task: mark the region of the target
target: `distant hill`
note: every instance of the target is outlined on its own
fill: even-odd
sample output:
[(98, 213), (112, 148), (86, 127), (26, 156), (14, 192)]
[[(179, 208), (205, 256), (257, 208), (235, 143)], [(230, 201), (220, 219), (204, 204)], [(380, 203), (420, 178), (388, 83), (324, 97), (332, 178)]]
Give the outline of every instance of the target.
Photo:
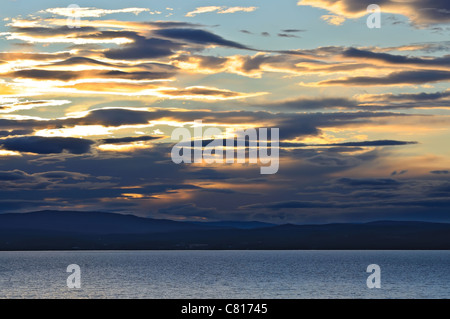
[(218, 222), (190, 222), (191, 224), (195, 224), (199, 225), (216, 227), (225, 228), (248, 229), (263, 228), (276, 226), (276, 224), (267, 223), (255, 221), (220, 221)]
[(114, 250), (201, 249), (372, 249), (450, 249), (450, 224), (442, 223), (391, 221), (381, 221), (359, 224), (344, 223), (340, 224), (310, 225), (275, 225), (257, 222), (214, 222), (210, 223), (182, 222), (145, 218), (130, 215), (96, 212), (41, 211), (32, 213), (14, 214), (0, 214), (0, 250)]
[(138, 217), (134, 215), (127, 215), (99, 212), (59, 211), (51, 211), (43, 211), (28, 213), (0, 214), (0, 231), (7, 230), (26, 230), (31, 232), (36, 231), (58, 232), (88, 234), (121, 234), (162, 233), (186, 230), (192, 230), (209, 229), (215, 227), (199, 224), (183, 223), (169, 220), (155, 219)]

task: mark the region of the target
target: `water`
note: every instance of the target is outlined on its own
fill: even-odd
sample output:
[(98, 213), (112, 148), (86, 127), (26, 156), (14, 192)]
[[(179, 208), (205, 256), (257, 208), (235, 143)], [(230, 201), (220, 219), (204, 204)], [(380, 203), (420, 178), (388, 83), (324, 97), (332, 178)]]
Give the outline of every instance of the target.
[[(74, 252), (0, 252), (0, 298), (229, 298), (368, 298), (450, 298), (450, 251), (111, 251), (78, 251)], [(381, 289), (368, 289), (366, 285), (368, 264), (378, 264), (381, 268)], [(69, 264), (78, 264), (81, 268), (81, 289), (68, 289), (67, 278), (70, 274), (65, 271)]]

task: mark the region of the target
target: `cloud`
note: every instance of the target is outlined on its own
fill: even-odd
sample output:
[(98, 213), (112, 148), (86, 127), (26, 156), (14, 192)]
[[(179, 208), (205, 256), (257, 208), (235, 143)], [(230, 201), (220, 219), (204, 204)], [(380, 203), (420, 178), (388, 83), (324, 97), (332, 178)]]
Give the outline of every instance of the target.
[(445, 175), (450, 174), (450, 171), (446, 170), (434, 170), (429, 172), (432, 174), (443, 175)]
[(194, 17), (195, 15), (205, 13), (217, 11), (224, 7), (216, 6), (206, 6), (204, 7), (199, 7), (192, 11), (189, 12), (184, 16), (189, 17)]
[(25, 130), (17, 129), (19, 130), (4, 131), (0, 131), (0, 137), (5, 137), (21, 135), (27, 135), (33, 132), (33, 130)]
[(90, 7), (70, 7), (55, 8), (51, 8), (43, 10), (38, 13), (50, 13), (62, 16), (69, 17), (78, 17), (82, 18), (89, 17), (101, 17), (109, 14), (124, 13), (133, 13), (137, 15), (143, 12), (149, 12), (152, 14), (159, 13), (161, 12), (153, 11), (147, 8), (127, 8), (111, 10), (105, 9), (101, 9)]
[(69, 179), (76, 180), (84, 180), (90, 177), (90, 175), (88, 174), (84, 174), (76, 172), (60, 171), (49, 171), (45, 172), (39, 173), (34, 173), (32, 176), (45, 178), (51, 180), (65, 180)]
[(423, 92), (417, 93), (408, 93), (394, 94), (390, 93), (382, 94), (364, 95), (364, 99), (371, 101), (384, 101), (388, 100), (395, 101), (409, 102), (414, 101), (421, 101), (419, 102), (430, 101), (441, 100), (450, 97), (450, 89), (445, 91), (441, 91), (430, 93)]
[(133, 137), (113, 138), (109, 138), (101, 140), (103, 143), (110, 144), (126, 143), (144, 141), (149, 141), (158, 139), (163, 138), (160, 136), (137, 136)]
[(396, 65), (403, 64), (408, 64), (422, 66), (441, 66), (445, 67), (450, 68), (450, 55), (444, 56), (445, 57), (429, 58), (412, 57), (401, 55), (394, 55), (386, 53), (372, 52), (367, 50), (363, 50), (355, 48), (348, 48), (343, 52), (343, 56), (353, 58), (361, 58), (371, 60), (376, 60)]
[(226, 14), (240, 12), (252, 12), (259, 8), (254, 6), (252, 7), (230, 7), (223, 9), (217, 12), (220, 14)]
[(248, 47), (239, 43), (232, 41), (227, 40), (213, 33), (207, 31), (195, 29), (184, 28), (182, 29), (165, 29), (157, 30), (154, 32), (156, 35), (172, 39), (183, 40), (191, 43), (207, 45), (216, 45), (235, 48), (241, 49), (252, 50)]
[(284, 33), (293, 33), (304, 32), (307, 30), (301, 29), (282, 29), (284, 30), (280, 30)]
[(0, 59), (5, 59), (9, 61), (26, 60), (40, 61), (55, 60), (69, 58), (72, 54), (68, 51), (64, 51), (60, 52), (56, 52), (52, 53), (48, 52), (44, 53), (40, 52), (0, 52)]
[(82, 45), (85, 44), (123, 44), (133, 42), (133, 38), (134, 32), (118, 31), (100, 31), (96, 28), (90, 26), (88, 27), (80, 26), (80, 28), (70, 28), (65, 25), (64, 26), (54, 27), (48, 27), (44, 26), (36, 27), (12, 27), (12, 32), (5, 32), (0, 34), (10, 40), (20, 40), (29, 43), (66, 43)]
[(371, 141), (353, 142), (336, 143), (330, 144), (324, 144), (327, 146), (393, 146), (406, 145), (417, 144), (417, 142), (411, 141), (406, 141), (386, 140), (379, 140), (375, 141)]
[(402, 170), (398, 172), (396, 171), (394, 171), (389, 175), (393, 176), (397, 176), (406, 174), (408, 171), (409, 170)]
[(68, 81), (80, 79), (96, 78), (109, 79), (119, 79), (142, 80), (170, 79), (174, 74), (174, 72), (156, 72), (146, 71), (126, 72), (118, 70), (100, 71), (58, 71), (52, 70), (30, 69), (28, 70), (21, 70), (6, 74), (5, 77), (22, 78), (40, 80), (51, 80)]
[(350, 142), (334, 143), (312, 144), (301, 143), (289, 142), (284, 142), (280, 143), (280, 147), (323, 147), (336, 146), (359, 147), (382, 146), (396, 146), (416, 144), (418, 142), (410, 141), (385, 140), (376, 140), (374, 141), (370, 141)]
[(335, 15), (324, 15), (320, 17), (322, 18), (321, 19), (327, 22), (328, 24), (338, 26), (342, 25), (345, 21), (345, 18), (341, 16)]
[(19, 170), (14, 170), (12, 171), (0, 171), (0, 180), (1, 182), (6, 181), (11, 181), (24, 180), (30, 177), (29, 176), (29, 175)]
[(61, 153), (64, 151), (74, 154), (81, 154), (90, 152), (90, 147), (94, 142), (89, 140), (69, 137), (51, 137), (29, 136), (25, 137), (16, 137), (0, 140), (0, 144), (3, 149), (14, 151), (41, 154)]
[(18, 27), (14, 26), (10, 29), (12, 30), (12, 35), (17, 34), (29, 36), (44, 37), (63, 36), (67, 35), (68, 36), (85, 34), (89, 34), (98, 31), (95, 27), (82, 27), (74, 29), (67, 26), (51, 27), (42, 26), (26, 27)]
[(307, 209), (315, 208), (327, 208), (334, 207), (334, 205), (328, 203), (322, 202), (302, 201), (294, 200), (289, 201), (285, 201), (275, 202), (264, 204), (256, 204), (246, 205), (239, 208), (244, 209), (257, 209), (266, 208), (274, 210), (287, 209), (309, 208)]
[(382, 49), (385, 51), (422, 51), (428, 53), (433, 53), (441, 51), (448, 51), (450, 46), (450, 41), (439, 41), (437, 42), (428, 42), (414, 43), (410, 44), (391, 47), (386, 47)]
[(177, 205), (164, 208), (158, 210), (158, 213), (162, 215), (170, 216), (197, 217), (210, 219), (217, 216), (217, 208), (209, 208), (197, 207), (197, 205), (193, 203), (189, 203), (187, 204)]
[(428, 93), (427, 92), (413, 93), (405, 93), (395, 94), (391, 93), (377, 94), (364, 94), (357, 97), (361, 104), (361, 107), (366, 106), (366, 108), (371, 108), (375, 107), (380, 108), (400, 109), (411, 108), (446, 108), (450, 107), (450, 89), (445, 91), (441, 91)]
[(300, 37), (294, 34), (284, 33), (279, 33), (276, 35), (280, 37), (291, 38), (300, 38)]
[(14, 112), (20, 110), (29, 110), (35, 108), (41, 107), (56, 106), (60, 106), (71, 103), (71, 101), (65, 100), (28, 100), (17, 98), (5, 98), (0, 100), (0, 113), (9, 113)]
[(375, 189), (394, 188), (399, 187), (402, 183), (396, 180), (387, 178), (383, 178), (379, 179), (375, 178), (341, 178), (337, 180), (338, 185), (339, 184), (354, 187), (374, 188)]
[(326, 108), (349, 108), (353, 109), (358, 108), (359, 104), (358, 101), (345, 98), (335, 98), (332, 97), (328, 98), (300, 98), (291, 100), (274, 102), (273, 104), (267, 104), (255, 105), (260, 107), (269, 108), (280, 109), (303, 110), (328, 109)]
[[(405, 1), (385, 0), (377, 3), (380, 6), (383, 13), (388, 13), (399, 14), (408, 17), (415, 25), (427, 24), (450, 23), (450, 3), (446, 0), (423, 0)], [(359, 18), (368, 14), (367, 7), (374, 2), (370, 0), (353, 1), (355, 0), (300, 0), (297, 5), (306, 6), (310, 6), (326, 10), (345, 19), (346, 18)]]
[(105, 57), (112, 59), (116, 59), (120, 60), (125, 59), (129, 60), (146, 59), (159, 58), (173, 55), (175, 50), (181, 49), (182, 45), (169, 40), (163, 39), (153, 38), (135, 37), (133, 43), (124, 45), (124, 47), (117, 49), (112, 49), (108, 50), (104, 53)]
[(199, 14), (212, 12), (216, 12), (220, 14), (227, 14), (239, 12), (250, 12), (254, 11), (259, 7), (242, 7), (238, 6), (234, 7), (218, 6), (206, 6), (202, 7), (199, 7), (192, 11), (189, 12), (184, 16), (189, 17), (193, 17)]
[(255, 96), (264, 95), (264, 92), (256, 93), (243, 93), (227, 90), (208, 87), (202, 87), (198, 86), (196, 87), (190, 87), (183, 89), (177, 89), (175, 88), (163, 90), (165, 89), (158, 90), (158, 95), (168, 97), (173, 97), (187, 99), (217, 100), (224, 100), (246, 98)]
[(439, 82), (450, 80), (450, 71), (432, 70), (421, 70), (419, 71), (403, 71), (391, 73), (384, 77), (380, 77), (360, 76), (343, 78), (331, 80), (327, 80), (319, 82), (318, 85), (355, 85), (360, 86), (383, 85), (391, 85), (414, 84), (419, 84)]

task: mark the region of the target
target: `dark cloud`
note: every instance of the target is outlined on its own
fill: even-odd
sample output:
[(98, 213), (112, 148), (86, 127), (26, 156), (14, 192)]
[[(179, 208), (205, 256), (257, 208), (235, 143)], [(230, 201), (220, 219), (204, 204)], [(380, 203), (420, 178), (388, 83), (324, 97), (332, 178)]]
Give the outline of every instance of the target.
[(29, 176), (29, 175), (19, 170), (15, 170), (11, 171), (0, 171), (0, 181), (14, 181), (27, 179)]
[(63, 26), (59, 27), (12, 27), (11, 30), (13, 32), (21, 33), (34, 36), (49, 36), (66, 35), (70, 35), (75, 34), (80, 35), (84, 33), (92, 33), (98, 31), (95, 27), (88, 27), (70, 28), (67, 26)]
[(362, 58), (381, 61), (397, 65), (400, 64), (412, 64), (422, 66), (443, 66), (450, 67), (450, 55), (444, 56), (445, 57), (428, 58), (412, 57), (401, 55), (396, 55), (385, 53), (374, 52), (355, 48), (348, 48), (343, 52), (343, 56), (347, 57), (356, 58)]
[(270, 33), (266, 32), (262, 32), (261, 35), (266, 37), (270, 36)]
[(33, 174), (33, 176), (40, 177), (41, 177), (54, 180), (55, 179), (59, 180), (64, 179), (83, 180), (90, 176), (88, 175), (75, 172), (59, 171), (48, 171), (46, 172)]
[(386, 140), (379, 140), (375, 141), (371, 141), (353, 142), (336, 143), (330, 144), (325, 144), (325, 146), (395, 146), (404, 145), (417, 144), (417, 142), (411, 141), (406, 141)]
[(361, 178), (357, 179), (353, 178), (342, 178), (337, 180), (337, 183), (343, 185), (354, 187), (373, 188), (377, 189), (382, 188), (395, 188), (399, 187), (402, 183), (396, 180), (387, 178), (383, 179), (369, 178)]
[(214, 218), (217, 213), (217, 208), (208, 208), (198, 207), (193, 203), (189, 203), (185, 204), (167, 207), (168, 208), (159, 209), (158, 213), (162, 215), (171, 216), (184, 216), (193, 217)]
[(174, 72), (155, 72), (143, 71), (131, 72), (127, 72), (116, 70), (109, 71), (101, 72), (95, 74), (94, 76), (104, 78), (117, 78), (133, 80), (151, 80), (168, 79), (174, 76)]
[(420, 92), (422, 93), (406, 93), (394, 95), (395, 94), (384, 95), (390, 100), (398, 100), (403, 101), (407, 100), (414, 101), (430, 101), (443, 99), (449, 97), (450, 97), (450, 90), (445, 91), (430, 93)]
[(71, 57), (65, 60), (52, 63), (51, 65), (54, 66), (63, 66), (82, 65), (92, 65), (109, 66), (113, 66), (113, 64), (96, 60), (91, 58), (76, 56), (75, 57)]
[(71, 57), (65, 60), (56, 62), (49, 64), (51, 66), (71, 66), (75, 65), (92, 66), (101, 66), (114, 67), (120, 69), (125, 69), (129, 68), (138, 69), (142, 69), (146, 71), (160, 72), (164, 72), (168, 73), (177, 71), (177, 67), (167, 64), (153, 62), (153, 63), (148, 62), (146, 63), (135, 64), (115, 63), (109, 63), (97, 60), (92, 58), (82, 57), (77, 56), (75, 57)]
[(307, 30), (301, 29), (282, 29), (284, 30), (280, 30), (284, 33), (293, 33), (304, 32)]
[(371, 95), (359, 103), (358, 108), (361, 109), (396, 109), (417, 108), (421, 108), (425, 106), (428, 108), (438, 108), (450, 106), (450, 91), (440, 91), (442, 92), (425, 93), (427, 92), (415, 93), (408, 93), (394, 94), (390, 93), (382, 94), (377, 94)]
[[(134, 110), (125, 109), (117, 108), (109, 108), (105, 109), (100, 109), (94, 110), (88, 113), (85, 117), (81, 118), (70, 118), (60, 122), (61, 125), (69, 126), (80, 125), (94, 125), (115, 126), (139, 124), (147, 124), (150, 120), (159, 118), (159, 112), (138, 111)], [(161, 111), (162, 114), (167, 113), (165, 112)]]
[(446, 170), (433, 170), (435, 171), (430, 171), (431, 174), (443, 175), (450, 174), (450, 171)]
[(127, 79), (144, 80), (167, 79), (171, 77), (175, 74), (173, 71), (161, 72), (142, 71), (128, 72), (118, 70), (104, 71), (59, 71), (53, 70), (31, 69), (21, 70), (6, 74), (7, 77), (22, 78), (41, 80), (54, 80), (67, 81), (85, 78), (116, 78)]
[(0, 131), (0, 137), (5, 137), (21, 135), (27, 135), (32, 133), (34, 131), (32, 130), (24, 130), (16, 129), (18, 130), (4, 131)]
[(406, 71), (394, 72), (384, 77), (371, 77), (367, 76), (349, 77), (343, 79), (329, 80), (318, 82), (322, 85), (357, 85), (361, 86), (380, 85), (414, 84), (430, 83), (450, 80), (450, 71), (432, 70), (419, 70), (417, 71)]
[(314, 208), (327, 208), (334, 207), (334, 205), (327, 203), (323, 202), (301, 201), (296, 200), (287, 201), (275, 202), (264, 204), (255, 204), (243, 206), (240, 208), (245, 209), (257, 209), (266, 208), (274, 210), (285, 209), (294, 209), (305, 208), (309, 209)]
[(252, 49), (246, 46), (236, 42), (227, 40), (213, 33), (207, 31), (195, 29), (189, 29), (163, 29), (155, 31), (155, 34), (163, 37), (173, 39), (186, 41), (191, 43), (207, 45), (217, 45), (234, 48), (252, 50)]
[(283, 109), (304, 110), (324, 109), (331, 108), (358, 108), (359, 104), (357, 101), (346, 98), (298, 98), (298, 99), (276, 102), (272, 105), (268, 104), (258, 106), (279, 108)]
[(241, 96), (241, 93), (231, 91), (215, 89), (199, 87), (193, 87), (191, 88), (182, 89), (174, 90), (161, 90), (159, 91), (160, 93), (172, 96), (183, 96), (187, 95), (204, 96), (219, 96), (224, 98), (228, 98), (237, 97)]
[(134, 137), (112, 138), (109, 138), (101, 140), (103, 143), (108, 144), (113, 144), (126, 143), (142, 141), (149, 141), (159, 139), (163, 137), (159, 136), (136, 136)]
[(417, 142), (407, 141), (385, 140), (378, 140), (374, 141), (370, 141), (350, 142), (337, 143), (317, 144), (295, 143), (284, 142), (279, 145), (285, 147), (304, 147), (319, 146), (317, 147), (324, 146), (322, 147), (329, 146), (342, 146), (355, 147), (378, 146), (399, 146), (404, 145), (417, 144)]
[(398, 172), (396, 171), (394, 171), (389, 175), (393, 176), (402, 175), (407, 173), (409, 171), (407, 170), (402, 170)]
[(28, 78), (40, 80), (55, 80), (68, 81), (77, 79), (82, 77), (82, 72), (60, 71), (53, 70), (31, 69), (15, 71), (6, 75), (7, 76), (17, 78)]
[(278, 33), (277, 35), (278, 37), (293, 38), (301, 38), (301, 37), (294, 34), (286, 33)]
[(94, 142), (89, 140), (69, 137), (51, 137), (29, 136), (24, 137), (17, 137), (0, 140), (1, 148), (12, 151), (25, 152), (40, 154), (62, 153), (64, 151), (75, 154), (82, 154), (90, 151), (90, 147)]
[(185, 22), (175, 21), (153, 21), (151, 22), (140, 22), (141, 24), (159, 28), (184, 28), (184, 27), (188, 28), (199, 27), (203, 27), (204, 25), (202, 24)]
[[(123, 45), (120, 49), (110, 49), (105, 52), (104, 56), (111, 59), (115, 59), (122, 60), (124, 59), (131, 60), (148, 59), (165, 57), (170, 56), (174, 54), (176, 50), (182, 48), (182, 44), (171, 41), (166, 39), (152, 38), (146, 38), (135, 35), (133, 43)], [(183, 28), (178, 30), (184, 30)]]

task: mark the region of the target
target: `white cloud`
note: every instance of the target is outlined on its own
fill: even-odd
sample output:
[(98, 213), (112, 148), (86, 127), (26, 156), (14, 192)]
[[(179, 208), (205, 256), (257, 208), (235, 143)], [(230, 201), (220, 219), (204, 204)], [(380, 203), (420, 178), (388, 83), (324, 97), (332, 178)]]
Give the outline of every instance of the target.
[(321, 19), (325, 21), (329, 24), (331, 25), (335, 25), (337, 26), (342, 25), (345, 21), (346, 20), (345, 17), (336, 15), (324, 15), (320, 17), (322, 18)]
[(225, 14), (239, 12), (250, 12), (254, 11), (259, 7), (241, 7), (237, 6), (237, 7), (215, 6), (206, 6), (204, 7), (199, 7), (194, 10), (194, 11), (189, 12), (184, 16), (189, 17), (193, 17), (198, 14), (212, 12), (216, 12), (220, 14)]
[(112, 10), (94, 8), (84, 7), (67, 7), (63, 8), (51, 8), (44, 10), (40, 11), (40, 13), (50, 13), (68, 17), (101, 17), (105, 15), (117, 13), (131, 13), (138, 14), (144, 12), (150, 12), (150, 14), (157, 14), (161, 13), (157, 11), (152, 11), (147, 8), (127, 8)]
[(189, 12), (184, 16), (189, 17), (193, 17), (198, 14), (212, 12), (217, 11), (222, 9), (224, 7), (216, 6), (207, 6), (203, 7), (199, 7), (194, 10), (194, 11)]
[(220, 11), (217, 13), (223, 14), (239, 12), (251, 12), (256, 10), (258, 8), (256, 7), (230, 7), (228, 8)]

